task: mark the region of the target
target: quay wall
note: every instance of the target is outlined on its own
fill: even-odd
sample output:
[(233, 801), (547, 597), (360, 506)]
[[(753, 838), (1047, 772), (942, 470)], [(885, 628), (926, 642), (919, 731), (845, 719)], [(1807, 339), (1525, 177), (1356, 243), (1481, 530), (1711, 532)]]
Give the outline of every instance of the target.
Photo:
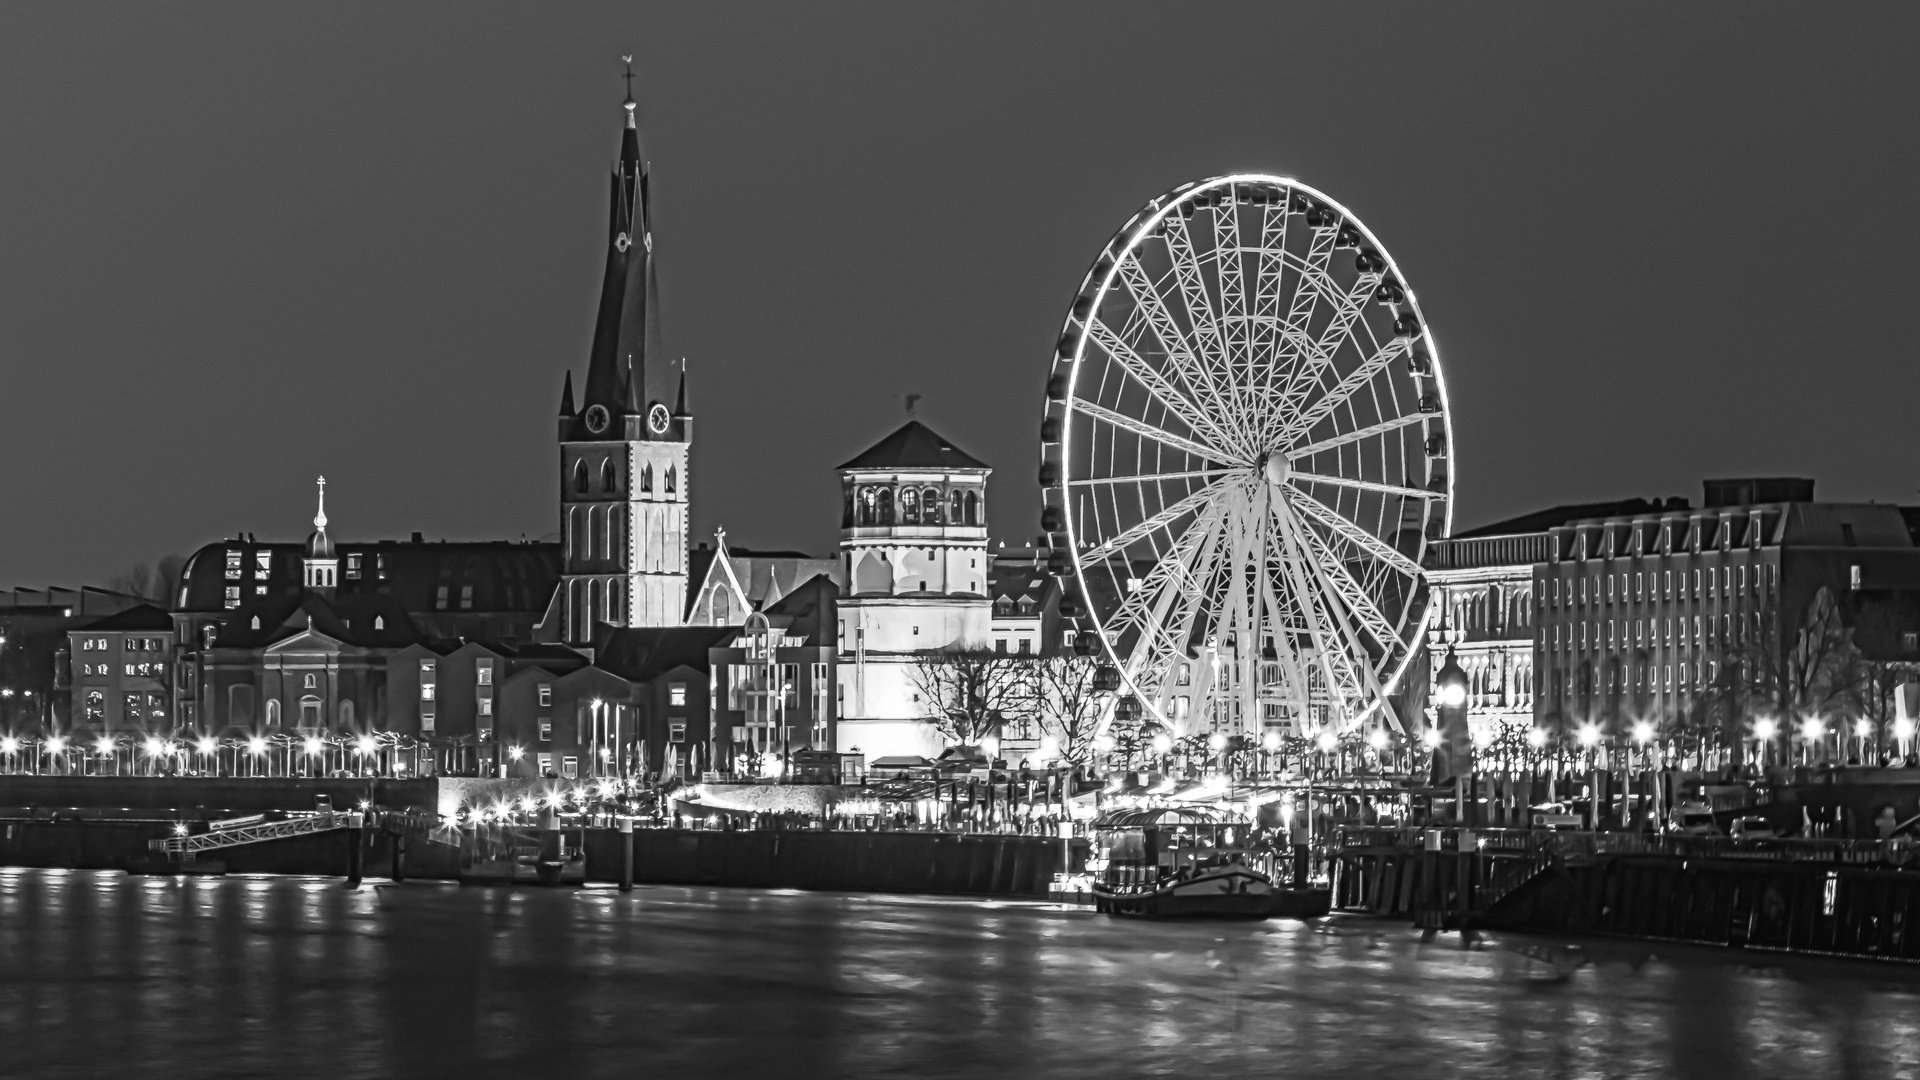
[(106, 808), (165, 811), (186, 820), (201, 820), (203, 811), (217, 818), (228, 812), (247, 813), (271, 810), (313, 810), (316, 796), (327, 795), (337, 809), (349, 809), (364, 800), (385, 808), (435, 811), (439, 794), (439, 781), (433, 779), (119, 777), (0, 775), (0, 807), (53, 809), (76, 808)]

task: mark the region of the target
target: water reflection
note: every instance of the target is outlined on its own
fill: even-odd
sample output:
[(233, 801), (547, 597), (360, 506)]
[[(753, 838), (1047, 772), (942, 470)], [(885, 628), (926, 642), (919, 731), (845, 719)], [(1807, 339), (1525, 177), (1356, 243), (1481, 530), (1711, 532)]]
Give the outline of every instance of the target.
[(634, 1076), (1121, 1076), (1221, 1068), (1293, 1076), (1896, 1076), (1920, 1073), (1919, 981), (1903, 969), (1839, 961), (1774, 960), (1701, 949), (1495, 937), (1470, 948), (1381, 923), (1120, 925), (1082, 912), (954, 900), (690, 889), (504, 891), (415, 883), (346, 890), (333, 881), (286, 879), (161, 879), (90, 873), (0, 870), (0, 1019), (7, 1076)]

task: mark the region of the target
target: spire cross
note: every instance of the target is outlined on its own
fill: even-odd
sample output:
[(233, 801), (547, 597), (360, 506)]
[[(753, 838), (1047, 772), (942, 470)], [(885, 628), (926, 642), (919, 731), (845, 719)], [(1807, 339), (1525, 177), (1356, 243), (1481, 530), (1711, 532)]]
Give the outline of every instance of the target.
[(324, 509), (324, 491), (326, 483), (324, 476), (320, 476), (317, 481), (319, 491), (318, 510), (314, 522), (317, 529), (324, 530), (327, 520)]
[(631, 55), (623, 55), (622, 59), (626, 65), (626, 69), (624, 77), (626, 82), (626, 96), (625, 107), (630, 111), (634, 110), (635, 104), (632, 93), (632, 86), (633, 72)]

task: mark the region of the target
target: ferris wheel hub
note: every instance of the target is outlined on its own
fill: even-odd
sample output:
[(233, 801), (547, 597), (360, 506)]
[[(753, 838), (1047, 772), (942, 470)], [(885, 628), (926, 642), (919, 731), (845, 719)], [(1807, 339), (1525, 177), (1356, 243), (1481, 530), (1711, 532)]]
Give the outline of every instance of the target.
[(1276, 452), (1265, 455), (1264, 466), (1265, 475), (1268, 483), (1277, 488), (1287, 481), (1290, 471), (1290, 465), (1286, 456), (1281, 453)]

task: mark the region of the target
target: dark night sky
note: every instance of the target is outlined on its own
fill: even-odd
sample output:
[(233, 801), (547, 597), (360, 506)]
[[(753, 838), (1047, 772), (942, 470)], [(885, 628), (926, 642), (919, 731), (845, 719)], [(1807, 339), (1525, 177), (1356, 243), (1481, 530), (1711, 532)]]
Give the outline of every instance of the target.
[(1293, 174), (1359, 213), (1401, 262), (1432, 323), (1453, 394), (1463, 528), (1551, 503), (1698, 492), (1702, 475), (1811, 474), (1824, 498), (1920, 501), (1915, 493), (1916, 93), (1920, 5), (1605, 5), (533, 5), (8, 5), (0, 15), (0, 479), (0, 585), (97, 582), (127, 565), (243, 530), (289, 540), (307, 532), (314, 475), (326, 473), (336, 536), (520, 537), (556, 529), (554, 415), (563, 371), (583, 368), (602, 261), (606, 170), (618, 147), (619, 53), (637, 51), (668, 348), (691, 359), (696, 538), (723, 524), (736, 544), (831, 549), (839, 511), (833, 467), (902, 422), (901, 394), (920, 392), (927, 421), (994, 466), (994, 534), (1017, 539), (1035, 532), (1037, 427), (1049, 348), (1084, 269), (1111, 233), (1149, 198), (1185, 180), (1241, 169)]

